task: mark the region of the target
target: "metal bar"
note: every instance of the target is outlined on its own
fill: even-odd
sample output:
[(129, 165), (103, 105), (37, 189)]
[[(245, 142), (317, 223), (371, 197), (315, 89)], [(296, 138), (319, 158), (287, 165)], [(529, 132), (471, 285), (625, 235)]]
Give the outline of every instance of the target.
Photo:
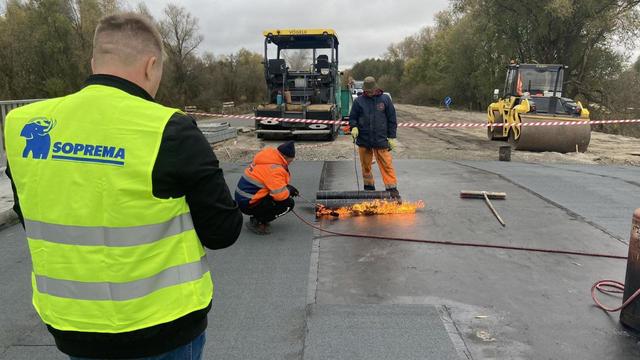
[(0, 123), (3, 124), (7, 114), (6, 105), (4, 104), (0, 104)]
[(353, 140), (354, 166), (355, 178), (358, 191), (360, 190), (359, 177), (357, 167), (358, 160), (357, 156), (357, 152), (355, 139)]
[(0, 101), (0, 105), (4, 105), (23, 104), (27, 104), (43, 100), (45, 99), (23, 99), (21, 100), (4, 100)]
[(331, 56), (331, 62), (332, 64), (335, 63), (335, 59), (334, 48), (335, 48), (334, 43), (334, 38), (332, 37), (330, 38)]
[(2, 144), (0, 151), (0, 166), (6, 166), (7, 163), (6, 158), (6, 149), (4, 133), (5, 125), (5, 120), (7, 112), (4, 104), (0, 104), (0, 113), (1, 111), (0, 118), (0, 140)]
[(504, 221), (500, 216), (496, 210), (493, 206), (487, 194), (487, 192), (483, 191), (484, 198), (486, 203), (494, 215), (504, 228), (506, 225)]
[(319, 191), (316, 193), (316, 197), (318, 200), (325, 199), (361, 199), (359, 200), (368, 199), (390, 199), (393, 197), (389, 191)]
[(560, 71), (564, 71), (563, 67), (559, 66), (557, 71), (554, 85), (553, 96), (555, 99), (557, 96), (557, 92), (558, 84), (560, 76)]

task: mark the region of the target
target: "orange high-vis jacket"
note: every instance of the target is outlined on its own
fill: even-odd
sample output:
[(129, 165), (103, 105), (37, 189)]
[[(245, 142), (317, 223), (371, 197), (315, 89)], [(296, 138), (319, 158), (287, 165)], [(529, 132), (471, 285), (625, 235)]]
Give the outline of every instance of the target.
[(276, 148), (268, 147), (259, 152), (255, 157), (252, 163), (244, 172), (238, 183), (235, 193), (235, 199), (241, 207), (245, 207), (253, 205), (262, 199), (269, 195), (276, 201), (283, 201), (289, 198), (290, 194), (287, 186), (290, 181), (290, 175), (287, 162), (282, 154)]
[(521, 74), (518, 74), (518, 76), (516, 86), (516, 93), (518, 96), (522, 96), (523, 94), (523, 83)]

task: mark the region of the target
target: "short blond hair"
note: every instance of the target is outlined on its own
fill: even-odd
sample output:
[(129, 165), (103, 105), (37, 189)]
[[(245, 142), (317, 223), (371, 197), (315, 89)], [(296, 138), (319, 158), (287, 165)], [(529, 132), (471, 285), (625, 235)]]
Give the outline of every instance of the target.
[(100, 20), (96, 28), (93, 41), (93, 61), (99, 64), (105, 61), (119, 60), (124, 65), (129, 65), (133, 63), (143, 55), (152, 55), (157, 57), (161, 62), (163, 55), (163, 43), (160, 33), (150, 20), (145, 16), (135, 13), (122, 13), (106, 16)]

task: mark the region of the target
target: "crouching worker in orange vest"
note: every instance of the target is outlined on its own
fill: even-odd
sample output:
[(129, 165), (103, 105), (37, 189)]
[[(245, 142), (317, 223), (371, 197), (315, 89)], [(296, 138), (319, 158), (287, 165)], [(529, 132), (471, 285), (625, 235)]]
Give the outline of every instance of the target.
[(299, 195), (298, 190), (290, 184), (290, 173), (288, 167), (293, 161), (295, 157), (295, 145), (293, 141), (289, 141), (276, 148), (268, 147), (257, 153), (252, 163), (244, 172), (238, 183), (235, 193), (235, 198), (242, 212), (250, 216), (250, 220), (246, 227), (256, 234), (264, 235), (271, 233), (269, 223), (293, 210), (295, 202), (292, 198)]

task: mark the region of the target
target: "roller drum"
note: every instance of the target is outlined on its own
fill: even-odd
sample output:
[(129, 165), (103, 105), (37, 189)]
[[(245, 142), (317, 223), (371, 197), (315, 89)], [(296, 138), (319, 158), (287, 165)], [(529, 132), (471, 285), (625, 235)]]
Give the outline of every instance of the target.
[[(590, 140), (591, 127), (588, 123), (581, 125), (534, 126), (520, 126), (520, 135), (517, 140), (510, 136), (509, 141), (516, 150), (537, 151), (541, 152), (546, 151), (565, 153), (578, 151), (583, 153), (587, 150)], [(522, 124), (534, 122), (575, 121), (556, 117), (542, 118), (544, 117), (530, 117), (522, 114), (521, 119)]]

